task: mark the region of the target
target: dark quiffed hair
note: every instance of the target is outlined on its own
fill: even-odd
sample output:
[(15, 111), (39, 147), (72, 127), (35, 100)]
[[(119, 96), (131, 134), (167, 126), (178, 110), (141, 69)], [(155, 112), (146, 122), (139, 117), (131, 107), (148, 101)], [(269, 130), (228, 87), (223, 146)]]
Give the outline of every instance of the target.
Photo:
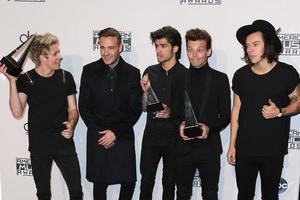
[[(278, 61), (278, 59), (280, 52), (276, 51), (276, 49), (273, 40), (268, 37), (262, 32), (261, 32), (263, 36), (264, 46), (264, 51), (263, 58), (267, 58), (268, 62), (268, 63), (272, 63), (274, 61)], [(241, 59), (244, 60), (247, 64), (251, 64), (251, 61), (248, 55), (246, 47), (246, 44), (244, 44), (243, 47), (244, 53), (244, 57)]]
[(102, 30), (98, 33), (99, 41), (101, 37), (116, 37), (118, 41), (118, 44), (121, 44), (121, 35), (116, 29), (110, 27), (106, 28)]
[(190, 41), (205, 40), (206, 42), (206, 47), (207, 49), (211, 49), (212, 44), (212, 40), (210, 35), (206, 30), (195, 28), (196, 29), (191, 29), (187, 31), (185, 36), (186, 44), (187, 46), (187, 42)]
[(176, 53), (176, 58), (177, 60), (181, 58), (181, 48), (182, 42), (180, 33), (174, 28), (170, 26), (164, 26), (162, 28), (150, 33), (150, 37), (153, 43), (158, 39), (166, 38), (168, 42), (173, 46), (171, 47), (178, 46), (178, 50)]

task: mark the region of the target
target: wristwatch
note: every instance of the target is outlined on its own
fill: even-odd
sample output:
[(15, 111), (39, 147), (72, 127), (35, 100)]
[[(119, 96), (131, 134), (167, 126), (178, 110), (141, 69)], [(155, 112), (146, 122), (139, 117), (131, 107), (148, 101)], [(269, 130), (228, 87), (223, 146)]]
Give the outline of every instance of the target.
[(278, 117), (282, 117), (282, 110), (283, 109), (279, 108), (279, 112), (277, 116)]

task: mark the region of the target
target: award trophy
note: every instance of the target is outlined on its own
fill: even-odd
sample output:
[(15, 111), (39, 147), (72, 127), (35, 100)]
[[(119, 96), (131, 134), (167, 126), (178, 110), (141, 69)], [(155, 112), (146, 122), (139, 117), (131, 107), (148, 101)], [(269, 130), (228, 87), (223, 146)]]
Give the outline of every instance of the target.
[(35, 35), (31, 35), (26, 41), (14, 50), (8, 55), (2, 58), (0, 62), (6, 66), (7, 68), (7, 73), (13, 76), (17, 77), (22, 71), (25, 64), (25, 62), (29, 52), (31, 44), (33, 40)]
[(191, 138), (201, 136), (202, 134), (202, 130), (199, 125), (196, 117), (190, 100), (186, 91), (185, 92), (185, 123), (184, 134), (187, 136)]
[(149, 82), (148, 81), (148, 86), (149, 86), (147, 90), (148, 94), (147, 109), (147, 111), (153, 112), (163, 110), (164, 108), (162, 104), (159, 100), (151, 86)]

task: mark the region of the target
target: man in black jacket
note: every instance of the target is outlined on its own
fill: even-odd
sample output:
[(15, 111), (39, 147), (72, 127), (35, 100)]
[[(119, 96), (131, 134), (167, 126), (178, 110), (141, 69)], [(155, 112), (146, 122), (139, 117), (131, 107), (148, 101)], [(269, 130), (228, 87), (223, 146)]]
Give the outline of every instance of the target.
[(134, 191), (136, 179), (136, 164), (134, 142), (134, 132), (133, 127), (139, 118), (142, 110), (141, 101), (142, 91), (139, 83), (140, 79), (140, 73), (138, 69), (127, 63), (120, 57), (123, 47), (120, 33), (116, 30), (112, 28), (107, 28), (100, 31), (99, 36), (99, 40), (101, 59), (84, 66), (81, 81), (79, 101), (80, 114), (88, 129), (87, 136), (87, 179), (94, 183), (93, 195), (95, 200), (102, 200), (106, 199), (106, 190), (108, 185), (117, 184), (121, 184), (119, 200), (127, 200), (131, 199)]
[(150, 84), (159, 100), (163, 105), (164, 109), (153, 113), (149, 108), (147, 111), (147, 121), (143, 137), (140, 164), (142, 177), (141, 182), (141, 187), (140, 200), (153, 200), (152, 195), (157, 168), (161, 158), (163, 162), (163, 175), (162, 179), (163, 191), (162, 200), (173, 200), (175, 191), (175, 146), (179, 133), (178, 129), (179, 125), (176, 115), (176, 110), (175, 103), (176, 99), (175, 92), (184, 82), (183, 80), (186, 69), (178, 60), (181, 58), (181, 35), (174, 27), (166, 26), (151, 33), (150, 35), (152, 42), (155, 46), (156, 55), (159, 63), (148, 67), (145, 71), (141, 83), (144, 92), (143, 95), (143, 105), (147, 105), (148, 89)]
[(177, 199), (182, 200), (187, 200), (191, 198), (192, 192), (193, 181), (196, 169), (198, 169), (202, 188), (202, 198), (205, 200), (218, 200), (218, 186), (220, 170), (220, 155), (222, 152), (220, 133), (230, 122), (230, 88), (228, 79), (226, 74), (222, 73), (211, 68), (208, 63), (208, 59), (211, 55), (212, 51), (211, 44), (211, 36), (204, 30), (196, 29), (187, 30), (186, 37), (187, 56), (190, 62), (190, 66), (186, 78), (186, 90), (192, 106), (200, 128), (202, 131), (202, 135), (197, 137), (189, 137), (184, 133), (185, 121), (180, 126), (180, 134), (181, 138), (178, 144), (177, 169)]

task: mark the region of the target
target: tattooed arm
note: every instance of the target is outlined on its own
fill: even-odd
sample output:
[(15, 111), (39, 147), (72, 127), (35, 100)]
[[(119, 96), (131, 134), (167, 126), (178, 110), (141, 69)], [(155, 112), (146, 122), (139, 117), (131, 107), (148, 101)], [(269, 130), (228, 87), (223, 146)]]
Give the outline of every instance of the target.
[(150, 85), (150, 83), (149, 79), (148, 74), (145, 74), (140, 81), (141, 86), (143, 91), (142, 102), (142, 109), (145, 113), (147, 110), (147, 105), (148, 97), (148, 93), (147, 91)]
[(262, 109), (262, 113), (265, 118), (268, 119), (276, 117), (280, 117), (279, 116), (281, 110), (281, 116), (287, 116), (294, 115), (300, 113), (300, 83), (299, 83), (291, 94), (289, 94), (289, 96), (290, 100), (291, 100), (289, 105), (283, 108), (278, 108), (274, 102), (271, 101), (273, 100), (269, 100), (269, 105), (264, 105)]
[(147, 105), (148, 97), (148, 93), (145, 91), (144, 90), (142, 97), (142, 111), (146, 112), (147, 110)]
[(283, 116), (292, 115), (298, 114), (300, 111), (300, 82), (295, 89), (289, 96), (290, 100), (291, 100), (290, 104), (288, 106), (284, 108), (282, 108), (282, 114)]

